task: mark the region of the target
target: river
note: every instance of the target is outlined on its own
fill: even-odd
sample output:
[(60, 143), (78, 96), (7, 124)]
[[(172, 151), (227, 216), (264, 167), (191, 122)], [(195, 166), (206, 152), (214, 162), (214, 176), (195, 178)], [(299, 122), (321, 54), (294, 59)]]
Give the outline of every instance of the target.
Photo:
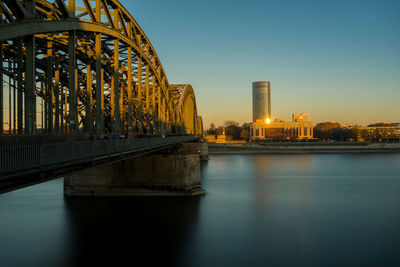
[(303, 154), (299, 155), (212, 155), (209, 162), (202, 164), (202, 184), (207, 192), (206, 196), (189, 198), (68, 198), (63, 196), (63, 179), (58, 179), (0, 195), (0, 266), (91, 266), (101, 264), (131, 266), (400, 266), (400, 154)]

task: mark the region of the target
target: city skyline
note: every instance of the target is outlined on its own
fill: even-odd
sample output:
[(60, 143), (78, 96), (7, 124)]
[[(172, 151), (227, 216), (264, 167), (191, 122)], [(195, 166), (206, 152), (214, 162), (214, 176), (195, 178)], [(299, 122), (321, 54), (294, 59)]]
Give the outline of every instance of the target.
[[(211, 122), (221, 126), (225, 120), (235, 120), (241, 123), (251, 121), (251, 85), (253, 81), (271, 80), (272, 117), (286, 119), (293, 113), (309, 112), (312, 122), (335, 121), (342, 123), (363, 124), (380, 121), (391, 122), (399, 121), (400, 107), (395, 103), (400, 94), (398, 88), (400, 71), (398, 44), (400, 40), (399, 15), (400, 4), (395, 1), (337, 1), (333, 3), (318, 1), (289, 1), (271, 2), (251, 1), (246, 3), (221, 1), (212, 5), (205, 3), (189, 3), (181, 1), (146, 3), (139, 4), (125, 0), (122, 1), (145, 31), (156, 50), (171, 83), (186, 81), (192, 84), (195, 91), (199, 112), (203, 117), (206, 129)], [(180, 15), (171, 17), (172, 12)]]

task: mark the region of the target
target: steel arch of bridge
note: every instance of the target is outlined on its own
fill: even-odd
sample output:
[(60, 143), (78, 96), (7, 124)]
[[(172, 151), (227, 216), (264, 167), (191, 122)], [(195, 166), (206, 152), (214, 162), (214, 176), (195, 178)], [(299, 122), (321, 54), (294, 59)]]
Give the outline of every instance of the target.
[[(146, 35), (126, 9), (116, 0), (56, 0), (52, 2), (45, 0), (0, 0), (0, 73), (0, 134), (25, 134), (30, 135), (38, 133), (37, 125), (41, 125), (42, 132), (53, 134), (64, 134), (82, 131), (100, 134), (111, 132), (115, 133), (130, 132), (161, 134), (167, 133), (190, 134), (198, 134), (202, 132), (202, 119), (198, 116), (193, 88), (189, 85), (170, 85), (159, 58)], [(7, 120), (8, 127), (3, 126)], [(8, 89), (8, 94), (3, 92)], [(41, 120), (41, 124), (36, 121)]]

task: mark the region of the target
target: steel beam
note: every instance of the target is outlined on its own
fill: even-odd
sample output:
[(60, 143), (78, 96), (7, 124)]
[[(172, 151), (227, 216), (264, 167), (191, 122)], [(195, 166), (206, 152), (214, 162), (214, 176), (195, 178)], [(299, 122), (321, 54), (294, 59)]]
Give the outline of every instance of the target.
[(0, 15), (4, 15), (7, 20), (8, 20), (11, 24), (14, 20), (11, 14), (6, 7), (5, 7), (3, 2), (0, 2)]
[(79, 86), (78, 73), (78, 69), (76, 66), (75, 71), (75, 94), (76, 116), (76, 130), (78, 130), (79, 126), (79, 109), (78, 96)]
[[(103, 100), (102, 72), (101, 61), (101, 33), (95, 33), (95, 61), (96, 83), (96, 114), (95, 119), (96, 133), (98, 134), (102, 133), (103, 129), (103, 110), (102, 106)], [(101, 21), (101, 0), (96, 0), (95, 7), (95, 17), (97, 21)]]
[(120, 119), (119, 98), (119, 43), (118, 39), (114, 39), (114, 55), (113, 64), (114, 64), (111, 88), (111, 110), (112, 130), (114, 132), (119, 132), (120, 130)]
[[(76, 69), (76, 56), (75, 51), (76, 35), (75, 31), (69, 31), (68, 40), (68, 67), (69, 83), (68, 87), (69, 91), (69, 116), (70, 132), (75, 132), (78, 128), (77, 106), (76, 81), (76, 75), (75, 77)], [(71, 1), (71, 3), (73, 2), (75, 1)]]
[(55, 2), (57, 5), (64, 19), (65, 18), (70, 18), (72, 16), (69, 11), (67, 7), (65, 5), (63, 0), (55, 0)]
[[(11, 75), (9, 75), (8, 78), (8, 91), (9, 95), (8, 104), (8, 116), (9, 114), (8, 123), (8, 134), (10, 135), (12, 131), (12, 92), (11, 94), (13, 85), (12, 87)], [(8, 72), (11, 73), (13, 72), (11, 68), (11, 62), (9, 57), (8, 62)]]
[(41, 114), (40, 112), (41, 116), (41, 130), (43, 130), (44, 120), (44, 99), (42, 96), (40, 99), (41, 103), (40, 108), (41, 106)]
[(53, 133), (53, 42), (48, 40), (47, 45), (47, 62), (46, 83), (46, 98), (47, 118), (46, 116), (47, 124), (47, 129), (48, 133)]
[(55, 82), (54, 87), (55, 107), (55, 121), (54, 130), (56, 134), (59, 134), (60, 132), (60, 85), (60, 74), (58, 58), (58, 53), (55, 58), (55, 62), (54, 79)]
[(23, 78), (24, 80), (23, 73), (23, 41), (20, 37), (17, 41), (17, 54), (18, 52), (17, 59), (17, 78), (18, 94), (17, 99), (18, 109), (17, 114), (18, 112), (17, 125), (17, 133), (19, 134), (23, 134)]
[(76, 5), (76, 1), (74, 0), (68, 0), (68, 9), (69, 13), (73, 16), (75, 16)]
[(162, 134), (166, 133), (164, 131), (164, 114), (165, 116), (164, 107), (164, 100), (165, 102), (164, 98), (161, 99), (160, 116), (160, 129)]
[(42, 129), (46, 129), (45, 130), (48, 134), (48, 102), (47, 97), (48, 99), (47, 88), (46, 90), (47, 85), (42, 82), (40, 82), (40, 92), (44, 92), (45, 95), (40, 98), (41, 99), (41, 103), (42, 113), (41, 112), (42, 118)]
[(67, 120), (68, 118), (68, 87), (64, 87), (64, 116), (63, 114), (64, 120), (64, 133), (68, 133), (69, 131)]
[(133, 128), (133, 108), (132, 110), (133, 104), (133, 98), (132, 93), (133, 89), (132, 78), (132, 48), (129, 46), (127, 50), (128, 56), (128, 63), (127, 61), (128, 67), (128, 73), (127, 77), (128, 81), (127, 82), (128, 86), (127, 91), (128, 89), (128, 132), (132, 132)]
[(65, 133), (64, 118), (64, 104), (65, 100), (64, 93), (64, 87), (62, 83), (61, 82), (59, 86), (60, 90), (60, 133), (63, 134)]
[(157, 124), (156, 116), (156, 112), (155, 95), (156, 87), (155, 82), (155, 78), (156, 77), (152, 76), (152, 122), (153, 134), (156, 134), (156, 126), (157, 128), (156, 122)]
[(158, 123), (157, 127), (158, 129), (158, 133), (161, 133), (161, 127), (162, 129), (161, 120), (161, 90), (159, 86), (158, 87), (158, 91), (157, 98), (158, 102), (157, 119)]
[[(112, 105), (112, 131), (115, 132), (120, 132), (121, 123), (120, 122), (120, 99), (119, 76), (119, 42), (118, 38), (114, 38), (114, 57), (113, 61), (114, 65), (113, 74), (112, 95), (114, 102)], [(114, 24), (118, 25), (118, 18), (119, 14), (117, 9), (114, 12)]]
[(146, 107), (145, 107), (146, 125), (146, 133), (149, 133), (150, 129), (150, 121), (149, 114), (150, 116), (149, 99), (149, 89), (150, 91), (149, 84), (149, 67), (150, 66), (146, 65), (146, 70), (145, 68), (146, 74), (146, 88), (145, 101)]
[[(101, 110), (104, 110), (104, 104), (105, 106), (104, 99), (104, 70), (102, 67), (101, 72), (101, 81), (100, 85), (101, 91)], [(104, 130), (104, 114), (102, 114), (102, 126)]]
[[(100, 134), (103, 130), (103, 107), (102, 109), (103, 101), (103, 92), (102, 80), (101, 53), (101, 34), (96, 34), (95, 39), (95, 55), (96, 59), (95, 63), (96, 71), (96, 130), (97, 134)], [(98, 12), (98, 10), (96, 14), (100, 14)], [(97, 8), (98, 4), (96, 7)]]
[[(4, 0), (5, 3), (12, 9), (14, 14), (17, 18), (19, 20), (30, 17), (30, 12), (25, 8), (21, 2), (14, 0)], [(29, 2), (31, 2), (30, 0)]]
[(96, 19), (95, 14), (96, 13), (94, 13), (89, 1), (87, 0), (83, 0), (83, 2), (90, 17), (93, 22), (99, 22)]
[(86, 130), (87, 132), (91, 132), (92, 130), (92, 121), (93, 123), (92, 116), (92, 107), (93, 103), (92, 96), (92, 78), (91, 67), (89, 63), (87, 66), (86, 82), (87, 88), (87, 94), (86, 113), (86, 120), (85, 122), (86, 126)]
[(141, 59), (138, 55), (137, 59), (138, 63), (138, 121), (139, 133), (143, 133), (143, 128), (142, 109), (142, 70)]
[(36, 78), (35, 55), (35, 37), (33, 35), (24, 37), (26, 51), (26, 60), (25, 65), (26, 69), (25, 94), (25, 135), (31, 135), (35, 134), (36, 130), (36, 97), (35, 93), (36, 85), (35, 76)]
[(36, 1), (34, 0), (25, 0), (24, 3), (25, 1), (26, 18), (34, 18), (36, 11)]
[(4, 119), (3, 114), (4, 116), (3, 107), (3, 68), (3, 45), (1, 41), (0, 44), (0, 134), (1, 136), (4, 132)]
[[(15, 75), (12, 80), (13, 96), (13, 134), (15, 135), (17, 132), (16, 115), (16, 103), (17, 105), (16, 96), (17, 90), (16, 83)], [(13, 74), (16, 70), (16, 64), (15, 60), (12, 64), (13, 68)]]
[(104, 13), (105, 13), (109, 23), (111, 26), (111, 28), (115, 28), (114, 22), (111, 16), (110, 12), (108, 8), (108, 4), (106, 0), (101, 0), (102, 2)]

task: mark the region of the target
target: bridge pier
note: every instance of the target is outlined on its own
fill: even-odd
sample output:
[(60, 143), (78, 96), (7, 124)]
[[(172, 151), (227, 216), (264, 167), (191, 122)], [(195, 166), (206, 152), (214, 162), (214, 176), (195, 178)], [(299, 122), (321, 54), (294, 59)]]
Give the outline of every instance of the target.
[(201, 161), (205, 161), (209, 160), (208, 147), (208, 143), (204, 142), (199, 142), (201, 143), (186, 143), (182, 144), (185, 150), (190, 151), (193, 153), (199, 153), (199, 157)]
[(132, 158), (121, 161), (100, 166), (86, 169), (68, 175), (64, 180), (64, 195), (69, 196), (190, 196), (201, 195), (205, 193), (204, 189), (201, 187), (200, 154), (186, 148), (184, 143), (173, 150), (175, 151), (148, 155), (136, 158)]

